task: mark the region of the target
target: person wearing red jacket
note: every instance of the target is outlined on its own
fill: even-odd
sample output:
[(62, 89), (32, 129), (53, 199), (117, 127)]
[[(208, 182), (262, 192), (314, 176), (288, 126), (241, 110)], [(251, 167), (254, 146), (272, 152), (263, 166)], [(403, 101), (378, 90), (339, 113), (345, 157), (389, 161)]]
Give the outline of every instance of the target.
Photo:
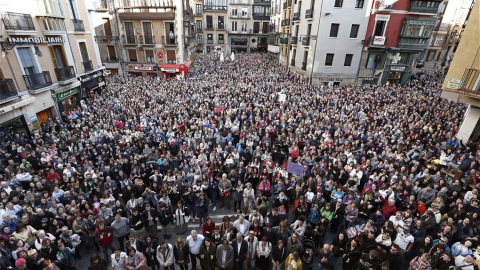
[(97, 223), (97, 228), (95, 232), (95, 238), (97, 242), (100, 246), (102, 251), (104, 254), (106, 260), (110, 263), (110, 257), (108, 254), (108, 250), (109, 248), (112, 252), (114, 251), (113, 244), (113, 240), (114, 234), (113, 229), (105, 224), (105, 220), (99, 220)]
[(300, 196), (298, 200), (295, 202), (294, 207), (292, 212), (295, 216), (295, 220), (299, 218), (298, 217), (302, 215), (306, 216), (308, 212), (307, 211), (307, 204), (305, 200), (304, 196)]
[(387, 221), (390, 217), (395, 215), (397, 211), (397, 209), (395, 205), (395, 200), (393, 199), (387, 200), (381, 196), (379, 196), (379, 197), (383, 203), (382, 207), (381, 208), (383, 212), (383, 215)]
[(202, 226), (202, 233), (206, 238), (207, 236), (209, 237), (212, 235), (215, 228), (215, 223), (208, 215), (205, 219), (205, 221)]

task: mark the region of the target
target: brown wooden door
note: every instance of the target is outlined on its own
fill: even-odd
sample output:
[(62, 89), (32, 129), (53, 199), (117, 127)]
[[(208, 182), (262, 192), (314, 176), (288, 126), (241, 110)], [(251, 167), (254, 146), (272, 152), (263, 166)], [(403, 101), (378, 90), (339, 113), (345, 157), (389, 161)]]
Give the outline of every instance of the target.
[(48, 121), (49, 115), (47, 110), (45, 110), (40, 112), (39, 112), (36, 114), (39, 122), (41, 124), (46, 123)]

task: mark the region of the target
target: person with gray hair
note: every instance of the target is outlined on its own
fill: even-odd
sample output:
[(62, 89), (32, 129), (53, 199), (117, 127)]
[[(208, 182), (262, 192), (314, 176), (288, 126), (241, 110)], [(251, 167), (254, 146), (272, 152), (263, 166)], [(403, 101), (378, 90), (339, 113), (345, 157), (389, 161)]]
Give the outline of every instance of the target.
[(239, 233), (240, 233), (245, 237), (247, 236), (249, 231), (250, 225), (250, 224), (247, 219), (246, 221), (244, 215), (240, 215), (238, 220), (237, 220), (233, 223), (233, 227), (235, 227)]
[(186, 237), (186, 242), (189, 248), (190, 257), (191, 265), (192, 263), (191, 269), (194, 270), (196, 269), (197, 259), (199, 256), (200, 250), (204, 240), (204, 236), (200, 234), (201, 235), (197, 234), (196, 230), (192, 230), (190, 236)]
[(222, 208), (226, 206), (229, 211), (231, 208), (230, 202), (231, 198), (232, 182), (228, 179), (227, 178), (227, 174), (223, 172), (222, 179), (218, 182), (218, 187), (222, 204), (220, 208)]
[(244, 236), (241, 232), (237, 233), (237, 236), (235, 241), (233, 241), (232, 245), (234, 252), (234, 270), (239, 270), (243, 269), (247, 254), (248, 250), (248, 244), (244, 239), (243, 240)]
[(130, 230), (129, 222), (127, 218), (123, 217), (119, 214), (116, 214), (115, 218), (111, 225), (109, 226), (114, 229), (114, 233), (117, 238), (119, 242), (119, 244), (122, 250), (126, 250), (124, 248), (125, 241), (128, 237)]

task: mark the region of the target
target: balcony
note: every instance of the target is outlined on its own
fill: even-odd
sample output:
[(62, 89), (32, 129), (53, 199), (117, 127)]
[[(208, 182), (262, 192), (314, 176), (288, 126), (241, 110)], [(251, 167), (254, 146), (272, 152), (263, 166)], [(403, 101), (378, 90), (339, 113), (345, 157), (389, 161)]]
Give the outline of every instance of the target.
[(293, 14), (293, 21), (299, 21), (300, 19), (300, 12), (297, 12)]
[(254, 12), (253, 17), (253, 19), (256, 20), (270, 20), (270, 16), (264, 13), (259, 13), (255, 14)]
[(55, 72), (57, 77), (57, 79), (59, 82), (61, 84), (75, 77), (76, 75), (73, 66), (67, 66), (69, 67), (65, 67), (55, 68)]
[(214, 30), (214, 28), (213, 24), (207, 24), (205, 28), (205, 30)]
[(139, 35), (139, 44), (144, 45), (155, 45), (155, 36), (151, 35)]
[(430, 39), (431, 38), (427, 36), (419, 37), (402, 37), (401, 35), (400, 40), (398, 46), (399, 48), (412, 49), (417, 50), (421, 50), (425, 49), (428, 45)]
[(118, 58), (115, 56), (112, 56), (108, 57), (102, 57), (101, 60), (103, 63), (108, 62), (118, 62)]
[(225, 30), (225, 24), (221, 24), (219, 23), (217, 27), (217, 30)]
[(476, 69), (466, 69), (463, 75), (461, 80), (459, 80), (448, 78), (444, 79), (447, 81), (444, 88), (447, 91), (454, 92), (460, 94), (473, 98), (478, 99), (480, 98), (480, 85), (479, 80), (480, 74), (480, 70)]
[(51, 77), (49, 72), (48, 71), (44, 71), (44, 72), (36, 74), (30, 75), (23, 75), (28, 90), (37, 90), (44, 87), (51, 85), (52, 83)]
[(35, 34), (36, 31), (35, 28), (32, 17), (30, 14), (22, 14), (18, 13), (6, 12), (3, 16), (3, 20), (5, 28), (9, 34), (10, 34), (14, 33), (18, 31), (21, 32), (18, 34), (29, 34), (31, 33), (24, 33), (27, 32), (33, 32), (31, 34)]
[(225, 44), (225, 40), (218, 40), (218, 44)]
[(410, 4), (409, 10), (410, 12), (414, 12), (432, 14), (437, 14), (439, 5), (443, 1), (439, 0), (433, 0), (426, 1), (416, 0), (412, 0)]
[(290, 18), (286, 18), (288, 19), (285, 19), (281, 21), (281, 25), (282, 27), (287, 26), (291, 25), (290, 24)]
[(79, 32), (83, 32), (85, 31), (83, 21), (78, 19), (72, 19), (72, 23), (73, 25), (74, 31)]
[(302, 41), (302, 45), (305, 46), (309, 46), (310, 44), (310, 37), (308, 36), (304, 37), (303, 37)]
[(223, 6), (209, 5), (204, 5), (204, 11), (227, 11), (227, 6)]
[(302, 62), (301, 70), (307, 71), (306, 70), (307, 63), (306, 62)]
[(175, 46), (177, 45), (177, 41), (175, 37), (163, 36), (162, 39), (163, 42), (162, 43), (166, 46)]
[(230, 0), (229, 3), (229, 4), (234, 5), (249, 5), (251, 4), (249, 0)]
[(279, 43), (282, 45), (288, 45), (288, 38), (279, 38)]
[(207, 44), (213, 44), (213, 40), (211, 40), (207, 39)]
[(97, 11), (98, 12), (104, 12), (108, 11), (108, 7), (107, 0), (97, 0), (92, 3), (93, 10)]
[(314, 10), (312, 9), (308, 9), (307, 11), (306, 9), (305, 19), (313, 19)]
[(1, 81), (0, 82), (0, 103), (8, 102), (11, 98), (18, 96), (18, 92), (17, 91), (14, 83), (12, 79), (5, 79)]
[(119, 40), (119, 37), (117, 36), (96, 36), (94, 37), (96, 42), (104, 42), (113, 43)]
[(372, 47), (384, 47), (386, 45), (387, 37), (385, 36), (372, 36), (370, 39), (369, 46)]
[(134, 35), (125, 35), (127, 36), (123, 36), (123, 41), (124, 45), (136, 45), (137, 43), (136, 36)]
[(291, 62), (291, 66), (295, 66), (295, 59), (292, 59)]
[(291, 45), (297, 45), (298, 41), (298, 38), (295, 36), (291, 38)]
[(84, 70), (85, 73), (93, 70), (92, 60), (86, 60), (88, 61), (83, 61), (82, 64), (83, 64)]
[(287, 3), (287, 8), (292, 6), (292, 0), (289, 0), (285, 3)]

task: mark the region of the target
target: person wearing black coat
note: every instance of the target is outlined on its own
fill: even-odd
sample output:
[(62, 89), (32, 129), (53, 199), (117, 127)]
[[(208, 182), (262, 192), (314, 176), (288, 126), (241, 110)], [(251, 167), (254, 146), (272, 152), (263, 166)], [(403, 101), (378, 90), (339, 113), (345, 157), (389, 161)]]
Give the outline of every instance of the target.
[(145, 238), (144, 244), (145, 250), (144, 254), (147, 260), (147, 265), (151, 267), (152, 269), (153, 270), (160, 269), (159, 261), (158, 261), (156, 257), (157, 249), (159, 241), (154, 237), (150, 236), (152, 235), (147, 235)]
[(159, 221), (163, 228), (164, 236), (165, 239), (169, 239), (171, 236), (171, 234), (169, 234), (168, 226), (172, 221), (172, 214), (169, 208), (168, 209), (164, 203), (162, 203), (158, 206), (160, 207), (160, 211), (158, 211), (158, 217)]
[(88, 270), (100, 270), (107, 269), (108, 264), (107, 261), (98, 254), (94, 254), (90, 259), (90, 264), (89, 262)]
[(233, 241), (232, 245), (234, 252), (234, 270), (239, 270), (243, 269), (243, 265), (245, 261), (248, 250), (248, 243), (244, 240), (243, 239), (243, 234), (241, 233), (237, 233), (237, 238)]
[(148, 235), (149, 234), (155, 236), (158, 234), (157, 225), (158, 219), (159, 221), (158, 213), (155, 208), (154, 210), (148, 202), (145, 206), (145, 210), (143, 213), (143, 219), (145, 222), (145, 228), (147, 228)]
[(136, 207), (132, 209), (132, 213), (130, 217), (130, 228), (132, 228), (134, 234), (137, 239), (142, 239), (144, 238), (145, 228), (145, 222), (142, 214), (139, 214), (139, 209)]
[(287, 256), (287, 250), (286, 250), (284, 242), (281, 240), (279, 240), (276, 245), (272, 245), (272, 270), (279, 270), (283, 269), (283, 267), (285, 260)]
[(335, 205), (332, 206), (332, 210), (334, 211), (332, 220), (331, 221), (331, 227), (330, 229), (332, 233), (336, 233), (338, 229), (339, 226), (344, 218), (345, 214), (345, 207), (343, 204), (341, 199), (338, 199)]

